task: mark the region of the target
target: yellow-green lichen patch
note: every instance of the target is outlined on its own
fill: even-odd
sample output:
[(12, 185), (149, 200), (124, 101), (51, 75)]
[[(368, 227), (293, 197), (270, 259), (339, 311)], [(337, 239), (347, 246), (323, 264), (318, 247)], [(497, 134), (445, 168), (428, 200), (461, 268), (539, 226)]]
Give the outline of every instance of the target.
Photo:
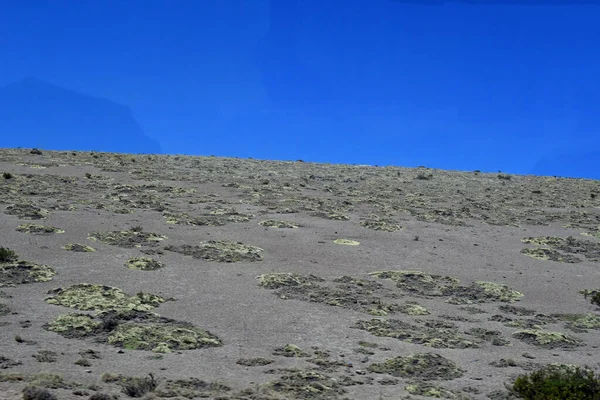
[(345, 239), (341, 238), (333, 241), (334, 243), (344, 245), (353, 245), (351, 246), (359, 245), (360, 243), (360, 242), (348, 239)]
[(335, 279), (336, 287), (330, 287), (316, 284), (326, 282), (322, 279), (312, 275), (305, 277), (294, 274), (266, 274), (258, 277), (261, 286), (272, 289), (276, 289), (275, 294), (282, 299), (292, 299), (305, 301), (313, 303), (320, 303), (332, 306), (342, 307), (379, 316), (394, 312), (398, 307), (394, 304), (386, 304), (378, 297), (374, 295), (373, 291), (381, 288), (380, 283), (349, 277), (343, 277)]
[(464, 333), (478, 338), (483, 341), (489, 342), (495, 346), (506, 346), (510, 345), (510, 342), (502, 337), (502, 333), (499, 331), (493, 331), (482, 328), (473, 328)]
[(373, 230), (392, 232), (398, 231), (402, 229), (400, 225), (392, 221), (380, 219), (365, 219), (358, 222), (358, 225)]
[(547, 246), (551, 249), (542, 248), (535, 251), (530, 250), (523, 253), (539, 258), (570, 263), (581, 262), (579, 258), (574, 256), (574, 254), (584, 255), (589, 261), (600, 261), (600, 243), (593, 241), (583, 240), (570, 236), (566, 238), (550, 237), (545, 236), (536, 238), (530, 237), (522, 239), (524, 242), (539, 245)]
[(424, 307), (415, 302), (407, 302), (403, 305), (399, 305), (399, 311), (405, 314), (410, 315), (427, 315), (431, 313)]
[(286, 221), (269, 219), (270, 220), (264, 220), (259, 222), (259, 225), (267, 227), (283, 228), (294, 229), (300, 227), (296, 225)]
[(322, 278), (312, 275), (306, 277), (293, 273), (273, 273), (269, 274), (264, 274), (257, 277), (260, 286), (269, 289), (278, 289), (284, 287), (291, 287), (306, 285), (311, 285), (315, 282), (324, 282)]
[(569, 335), (563, 333), (557, 332), (546, 331), (538, 329), (527, 329), (513, 333), (513, 337), (521, 340), (527, 343), (541, 347), (550, 349), (559, 348), (572, 348), (582, 345), (581, 341)]
[(506, 285), (490, 282), (477, 281), (468, 286), (461, 286), (459, 280), (448, 276), (434, 275), (429, 274), (419, 271), (379, 271), (368, 274), (381, 279), (389, 279), (395, 282), (397, 287), (413, 295), (430, 296), (442, 296), (451, 297), (447, 301), (452, 304), (466, 304), (498, 301), (505, 302), (514, 302), (524, 295), (517, 291), (511, 289)]
[(456, 289), (453, 296), (459, 296), (475, 302), (480, 302), (495, 301), (512, 303), (524, 296), (521, 292), (514, 290), (503, 284), (481, 281), (477, 281), (468, 287), (461, 287)]
[(237, 364), (245, 366), (263, 366), (271, 364), (275, 361), (273, 360), (260, 357), (256, 357), (258, 358), (249, 358), (251, 359), (242, 358), (235, 362), (237, 363)]
[(156, 350), (162, 348), (162, 352), (177, 350), (188, 350), (209, 347), (220, 346), (221, 342), (217, 337), (206, 331), (186, 324), (166, 323), (126, 323), (118, 325), (114, 331), (107, 337), (107, 343), (110, 344), (132, 350)]
[(25, 233), (40, 234), (65, 233), (65, 231), (56, 227), (40, 225), (41, 224), (21, 224), (15, 229), (19, 232)]
[[(265, 384), (260, 387), (261, 392), (258, 397), (249, 397), (259, 399), (278, 399), (333, 400), (337, 399), (346, 392), (342, 387), (339, 381), (326, 375), (313, 371), (295, 371), (281, 377), (276, 381)], [(239, 397), (241, 399), (246, 397)]]
[(69, 251), (80, 252), (94, 252), (97, 250), (96, 249), (90, 246), (76, 243), (72, 244), (67, 244), (64, 246), (62, 246), (62, 249)]
[(19, 284), (24, 284), (36, 282), (46, 282), (51, 280), (57, 274), (52, 268), (46, 265), (40, 265), (26, 261), (12, 261), (14, 262), (0, 263), (0, 287), (7, 286), (13, 286)]
[(220, 346), (221, 342), (218, 337), (189, 323), (162, 317), (152, 312), (122, 309), (114, 310), (114, 309), (101, 312), (95, 316), (84, 314), (69, 314), (61, 316), (43, 327), (69, 338), (81, 338), (93, 337), (96, 342), (109, 344), (134, 350), (144, 350), (165, 353), (177, 350), (185, 350), (209, 347)]
[(198, 398), (214, 398), (224, 394), (232, 390), (227, 386), (218, 382), (208, 382), (195, 378), (191, 378), (187, 379), (168, 380), (154, 391), (154, 395), (160, 398), (168, 398), (181, 397), (189, 399)]
[(344, 214), (335, 212), (327, 212), (319, 211), (317, 212), (311, 213), (312, 216), (316, 216), (317, 217), (331, 220), (342, 221), (346, 221), (350, 220), (350, 217)]
[(83, 338), (91, 335), (102, 325), (102, 321), (97, 321), (93, 316), (86, 314), (81, 314), (71, 313), (62, 315), (50, 323), (44, 326), (47, 330), (58, 333), (67, 338)]
[(432, 275), (419, 271), (379, 271), (368, 274), (381, 279), (389, 279), (395, 282), (397, 287), (403, 290), (414, 294), (418, 294), (426, 296), (442, 296), (451, 294), (453, 289), (459, 284), (460, 280), (448, 276)]
[(448, 325), (438, 326), (431, 325), (423, 327), (412, 325), (402, 321), (393, 319), (386, 320), (378, 319), (372, 319), (367, 321), (360, 321), (356, 322), (353, 328), (364, 330), (376, 336), (396, 338), (403, 341), (435, 348), (468, 348), (477, 347), (476, 343), (466, 339), (458, 334), (458, 330), (454, 327)]
[(582, 260), (574, 256), (570, 255), (563, 254), (558, 251), (552, 249), (544, 248), (533, 248), (535, 249), (528, 248), (524, 248), (520, 252), (530, 257), (541, 260), (549, 260), (558, 262), (571, 263), (578, 263)]
[(165, 250), (176, 252), (196, 258), (210, 261), (223, 262), (246, 262), (263, 261), (262, 253), (264, 250), (258, 247), (244, 244), (240, 242), (224, 241), (212, 241), (201, 242), (200, 245), (193, 246), (185, 244), (180, 246), (166, 246)]
[(49, 215), (49, 211), (45, 209), (36, 206), (32, 204), (13, 204), (6, 207), (4, 213), (10, 215), (16, 215), (20, 219), (34, 220), (41, 219), (45, 219)]
[(552, 315), (566, 322), (566, 326), (571, 329), (577, 332), (581, 331), (585, 331), (587, 329), (600, 329), (600, 316), (596, 314), (589, 313), (587, 314), (558, 314)]
[(126, 267), (132, 269), (148, 271), (151, 270), (156, 270), (164, 267), (164, 264), (161, 262), (148, 257), (135, 257), (127, 260), (125, 264)]
[(167, 238), (166, 236), (152, 233), (144, 232), (139, 229), (134, 229), (127, 231), (92, 232), (87, 239), (97, 240), (103, 243), (126, 248), (140, 247), (143, 245), (152, 245)]
[(129, 296), (120, 289), (108, 286), (83, 283), (70, 286), (67, 288), (59, 288), (49, 291), (53, 296), (46, 299), (47, 303), (69, 307), (81, 310), (115, 310), (120, 309), (145, 311), (153, 309), (165, 301), (165, 299), (159, 296), (140, 292), (134, 296)]
[(404, 388), (409, 394), (422, 396), (427, 397), (447, 399), (464, 400), (470, 400), (471, 398), (469, 396), (459, 392), (446, 389), (440, 386), (422, 382), (406, 385)]
[(549, 246), (553, 247), (554, 246), (561, 245), (564, 241), (564, 239), (557, 237), (545, 236), (540, 237), (526, 237), (521, 240), (524, 243), (536, 245), (541, 246)]
[(284, 346), (276, 348), (273, 352), (273, 355), (277, 356), (292, 357), (309, 357), (310, 355), (295, 344), (288, 344)]
[(373, 363), (368, 368), (369, 372), (380, 373), (385, 373), (396, 377), (409, 378), (415, 378), (425, 380), (450, 380), (462, 377), (464, 373), (454, 362), (438, 354), (432, 353), (418, 353), (407, 356), (401, 356), (389, 359), (382, 363)]

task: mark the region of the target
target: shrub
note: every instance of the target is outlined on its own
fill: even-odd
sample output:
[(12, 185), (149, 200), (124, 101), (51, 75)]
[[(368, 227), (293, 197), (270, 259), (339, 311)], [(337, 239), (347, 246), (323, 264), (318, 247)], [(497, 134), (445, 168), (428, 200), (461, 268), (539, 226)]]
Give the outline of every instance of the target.
[(131, 378), (126, 381), (122, 383), (122, 391), (128, 396), (137, 398), (141, 397), (150, 392), (152, 392), (157, 388), (158, 384), (154, 378), (153, 374), (149, 374), (149, 376), (145, 378)]
[(12, 250), (8, 249), (9, 248), (0, 247), (0, 262), (7, 262), (16, 261), (18, 258), (17, 254)]
[(522, 375), (517, 378), (513, 385), (512, 390), (516, 395), (526, 400), (600, 400), (600, 376), (595, 376), (594, 372), (586, 368), (575, 366), (551, 364), (544, 367), (528, 375)]
[(6, 172), (5, 171), (2, 175), (4, 179), (9, 179), (13, 178), (13, 175), (10, 173)]
[(23, 389), (23, 400), (57, 400), (56, 396), (55, 396), (49, 391), (47, 389), (34, 386), (28, 386)]

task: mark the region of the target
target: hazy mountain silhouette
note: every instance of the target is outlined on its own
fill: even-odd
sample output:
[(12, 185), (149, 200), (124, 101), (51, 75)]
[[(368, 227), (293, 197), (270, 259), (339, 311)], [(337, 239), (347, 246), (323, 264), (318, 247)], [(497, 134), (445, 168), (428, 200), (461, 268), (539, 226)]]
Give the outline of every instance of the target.
[(0, 88), (0, 148), (25, 147), (34, 147), (51, 150), (82, 150), (130, 153), (149, 153), (158, 154), (162, 153), (160, 143), (147, 137), (127, 107), (108, 100), (77, 93), (34, 78), (27, 78), (19, 82)]
[(583, 151), (576, 152), (574, 151), (563, 153), (556, 151), (546, 155), (540, 159), (530, 172), (530, 174), (537, 175), (571, 177), (593, 179), (600, 179), (600, 151), (593, 151), (589, 152)]

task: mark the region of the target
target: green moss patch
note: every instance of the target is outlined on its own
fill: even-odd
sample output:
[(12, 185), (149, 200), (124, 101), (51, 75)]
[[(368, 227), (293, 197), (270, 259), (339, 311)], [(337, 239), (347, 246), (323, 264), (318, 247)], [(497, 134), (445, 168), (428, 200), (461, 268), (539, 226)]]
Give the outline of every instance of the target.
[(407, 356), (401, 356), (389, 359), (382, 363), (373, 363), (368, 368), (369, 372), (380, 373), (385, 373), (396, 377), (409, 378), (417, 378), (423, 380), (450, 380), (462, 377), (464, 373), (454, 362), (438, 354), (432, 353), (418, 353)]
[(143, 245), (156, 245), (156, 243), (167, 238), (166, 236), (146, 232), (136, 229), (126, 231), (92, 232), (87, 239), (97, 240), (103, 243), (116, 246), (127, 248), (141, 247)]
[(550, 349), (559, 348), (564, 348), (566, 349), (576, 347), (582, 345), (581, 341), (573, 337), (563, 333), (557, 332), (546, 331), (539, 329), (527, 329), (513, 333), (513, 337), (521, 340), (527, 343), (537, 346)]
[(500, 301), (501, 302), (514, 302), (524, 295), (517, 291), (511, 289), (505, 285), (491, 282), (477, 281), (468, 286), (459, 285), (460, 281), (453, 277), (429, 274), (419, 271), (377, 271), (369, 274), (381, 279), (389, 279), (395, 282), (397, 287), (413, 295), (419, 295), (427, 297), (435, 297), (440, 296), (449, 297), (448, 302), (455, 304), (463, 304), (480, 303)]
[(44, 325), (45, 329), (58, 333), (67, 338), (94, 338), (97, 342), (110, 344), (115, 346), (133, 350), (144, 350), (165, 353), (177, 350), (186, 350), (218, 346), (222, 344), (218, 337), (189, 323), (166, 318), (147, 311), (125, 310), (106, 310), (95, 316), (84, 314), (68, 314), (60, 316), (49, 324)]
[(156, 270), (164, 267), (164, 264), (161, 262), (148, 257), (135, 257), (128, 259), (125, 263), (125, 267), (132, 269), (148, 271), (152, 270)]
[[(280, 398), (291, 399), (331, 400), (339, 399), (346, 392), (341, 385), (339, 381), (328, 376), (314, 371), (295, 371), (281, 377), (276, 381), (265, 384), (260, 388), (265, 390), (267, 395), (274, 395), (274, 399)], [(269, 397), (264, 398), (269, 400)]]
[(263, 260), (262, 252), (265, 250), (258, 247), (244, 244), (239, 242), (225, 241), (212, 241), (201, 242), (200, 245), (193, 246), (185, 244), (180, 246), (166, 246), (165, 250), (176, 252), (193, 257), (197, 259), (203, 259), (208, 261), (225, 262), (229, 263), (234, 262), (254, 262)]
[(450, 295), (453, 289), (457, 286), (460, 281), (458, 279), (447, 276), (435, 275), (428, 274), (420, 271), (401, 271), (379, 271), (368, 274), (381, 279), (389, 279), (395, 282), (397, 287), (412, 294), (417, 294), (427, 296), (439, 296)]
[(306, 277), (292, 273), (274, 273), (270, 274), (264, 274), (257, 277), (260, 286), (269, 289), (278, 289), (284, 287), (294, 287), (306, 285), (311, 285), (315, 282), (324, 282), (322, 278), (312, 275)]
[(58, 318), (44, 326), (47, 330), (58, 333), (67, 338), (83, 338), (92, 335), (98, 328), (102, 326), (102, 322), (97, 320), (93, 316), (86, 314), (76, 314), (72, 313), (59, 316)]
[(119, 309), (145, 311), (153, 309), (165, 301), (165, 299), (159, 296), (141, 292), (134, 296), (129, 296), (120, 289), (108, 286), (83, 283), (70, 286), (67, 288), (58, 288), (47, 292), (54, 296), (46, 299), (45, 301), (50, 304), (60, 305), (81, 310), (114, 310)]
[(470, 400), (471, 397), (462, 393), (443, 388), (443, 387), (429, 383), (419, 382), (405, 386), (404, 388), (409, 394), (422, 396), (427, 397), (447, 399), (466, 400)]
[(327, 287), (324, 279), (312, 276), (305, 277), (295, 274), (266, 274), (258, 277), (261, 286), (272, 289), (276, 289), (275, 294), (282, 299), (293, 299), (346, 308), (379, 316), (387, 315), (398, 310), (398, 306), (394, 304), (387, 304), (379, 297), (374, 295), (374, 291), (382, 286), (376, 282), (353, 278), (347, 276), (336, 279), (332, 282), (338, 284), (334, 287)]
[(40, 207), (36, 206), (32, 204), (13, 204), (6, 207), (4, 213), (10, 215), (16, 215), (20, 219), (32, 220), (45, 219), (49, 215), (49, 211)]
[(252, 358), (248, 359), (244, 358), (237, 360), (236, 364), (250, 367), (251, 366), (263, 366), (271, 364), (275, 361), (273, 360), (260, 357), (256, 358)]
[(273, 355), (279, 356), (290, 357), (309, 357), (310, 355), (294, 344), (287, 344), (287, 345), (274, 349)]
[(588, 329), (600, 329), (600, 316), (596, 314), (589, 313), (587, 314), (558, 314), (552, 315), (566, 322), (566, 326), (576, 332), (584, 332)]
[(521, 254), (522, 253), (532, 258), (543, 260), (549, 260), (558, 262), (569, 263), (578, 263), (583, 261), (577, 257), (571, 255), (563, 254), (556, 250), (545, 248), (536, 248), (532, 249), (530, 248), (526, 248), (521, 250)]
[(64, 233), (65, 231), (56, 227), (40, 225), (41, 224), (20, 224), (16, 229), (18, 232), (34, 234), (45, 234), (60, 233)]
[(72, 244), (67, 244), (64, 246), (62, 246), (62, 249), (69, 251), (80, 252), (94, 252), (97, 250), (96, 249), (90, 246), (76, 243)]
[(435, 348), (473, 348), (478, 347), (476, 343), (459, 335), (456, 327), (446, 324), (436, 326), (431, 324), (426, 325), (422, 327), (394, 319), (385, 320), (379, 319), (373, 319), (365, 321), (363, 320), (354, 323), (353, 328), (364, 330), (375, 336), (396, 338), (403, 341)]
[(296, 225), (289, 222), (278, 220), (268, 219), (270, 220), (259, 221), (259, 225), (267, 227), (282, 228), (295, 229), (300, 227)]
[(46, 265), (40, 265), (25, 261), (14, 261), (16, 262), (0, 263), (0, 287), (7, 286), (14, 286), (18, 284), (24, 284), (38, 282), (46, 282), (51, 280), (57, 274), (53, 269)]
[(540, 237), (527, 237), (521, 240), (525, 243), (533, 244), (539, 246), (545, 246), (550, 248), (524, 249), (523, 253), (536, 258), (547, 259), (555, 261), (570, 263), (580, 262), (582, 260), (574, 255), (578, 254), (584, 256), (591, 261), (600, 261), (600, 243), (593, 241), (579, 239), (571, 236), (564, 238), (544, 236)]
[(206, 331), (185, 324), (167, 323), (162, 324), (152, 323), (142, 324), (128, 323), (126, 324), (120, 324), (108, 337), (107, 343), (120, 347), (133, 350), (150, 350), (159, 353), (169, 352), (173, 350), (188, 350), (205, 347), (221, 346), (221, 341), (215, 336)]
[(360, 221), (359, 220), (358, 225), (373, 230), (392, 232), (398, 231), (403, 228), (398, 224), (393, 221), (389, 220), (379, 219), (364, 219)]

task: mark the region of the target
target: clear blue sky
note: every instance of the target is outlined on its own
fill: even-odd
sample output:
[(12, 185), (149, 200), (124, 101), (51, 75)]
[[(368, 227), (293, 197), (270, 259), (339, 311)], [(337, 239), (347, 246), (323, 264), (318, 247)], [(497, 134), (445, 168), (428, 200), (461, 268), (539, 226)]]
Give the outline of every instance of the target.
[(448, 2), (381, 0), (101, 0), (3, 0), (0, 12), (0, 86), (31, 76), (85, 94), (106, 98), (129, 107), (147, 135), (159, 141), (165, 153), (210, 155), (385, 165), (426, 166), (440, 168), (527, 173), (543, 155), (554, 152), (600, 151), (600, 4), (571, 1), (513, 1), (490, 5), (483, 1)]

